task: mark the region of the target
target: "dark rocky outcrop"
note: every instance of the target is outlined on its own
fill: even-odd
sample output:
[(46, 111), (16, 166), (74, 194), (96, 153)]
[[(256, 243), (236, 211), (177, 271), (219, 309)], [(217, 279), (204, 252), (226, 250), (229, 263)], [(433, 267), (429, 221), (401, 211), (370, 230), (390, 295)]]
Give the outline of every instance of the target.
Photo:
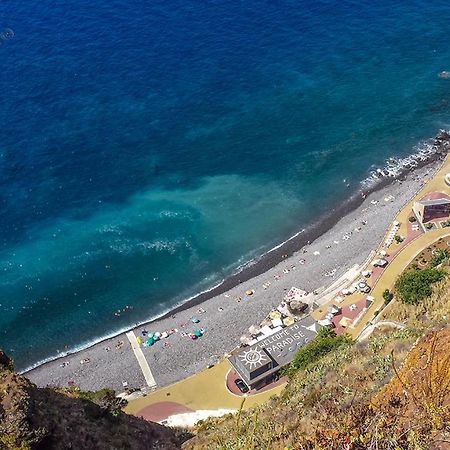
[(49, 450), (70, 449), (83, 450), (162, 449), (169, 450), (181, 448), (179, 440), (172, 430), (161, 425), (145, 421), (121, 412), (122, 403), (114, 395), (113, 391), (107, 390), (96, 392), (82, 392), (75, 388), (67, 389), (38, 388), (26, 378), (13, 372), (11, 360), (0, 350), (0, 450)]

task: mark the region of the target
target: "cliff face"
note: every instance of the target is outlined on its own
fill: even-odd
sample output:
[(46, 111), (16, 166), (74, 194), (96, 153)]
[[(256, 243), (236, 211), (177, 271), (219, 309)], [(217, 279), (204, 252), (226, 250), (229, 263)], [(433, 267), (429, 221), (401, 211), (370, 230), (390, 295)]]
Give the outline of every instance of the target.
[(158, 424), (148, 422), (123, 413), (120, 409), (121, 405), (110, 391), (105, 390), (98, 393), (86, 393), (75, 390), (57, 390), (49, 388), (39, 389), (24, 377), (13, 372), (10, 360), (0, 351), (0, 449), (16, 450), (44, 450), (75, 449), (79, 450), (126, 449), (180, 449), (180, 442), (171, 430)]

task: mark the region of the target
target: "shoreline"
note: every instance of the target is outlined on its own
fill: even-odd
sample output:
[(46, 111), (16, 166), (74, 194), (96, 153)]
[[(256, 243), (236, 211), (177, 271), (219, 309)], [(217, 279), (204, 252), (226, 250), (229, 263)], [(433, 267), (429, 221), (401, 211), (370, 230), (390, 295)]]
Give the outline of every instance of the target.
[(296, 253), (306, 246), (311, 244), (332, 229), (341, 219), (361, 206), (367, 197), (414, 174), (418, 170), (432, 165), (443, 159), (440, 153), (434, 153), (426, 160), (421, 162), (412, 170), (405, 170), (395, 177), (386, 177), (381, 179), (364, 191), (360, 188), (336, 208), (327, 213), (322, 214), (319, 218), (309, 225), (262, 254), (242, 264), (241, 269), (233, 273), (213, 286), (193, 295), (170, 307), (166, 310), (152, 317), (122, 328), (90, 341), (79, 345), (70, 350), (54, 355), (30, 365), (18, 372), (21, 374), (25, 374), (63, 358), (80, 353), (94, 346), (111, 340), (139, 327), (155, 324), (176, 314), (200, 305), (214, 297), (221, 295), (242, 284), (265, 273)]
[[(369, 201), (362, 197), (361, 193), (356, 193), (349, 199), (310, 226), (308, 230), (297, 233), (286, 241), (265, 253), (252, 264), (243, 266), (242, 270), (234, 274), (215, 287), (197, 295), (184, 303), (162, 314), (156, 319), (142, 322), (138, 327), (145, 327), (150, 325), (154, 328), (159, 326), (163, 327), (168, 323), (180, 320), (174, 317), (180, 315), (189, 321), (189, 315), (195, 314), (194, 308), (201, 304), (209, 310), (212, 305), (224, 302), (222, 294), (233, 291), (245, 290), (243, 286), (249, 282), (257, 283), (261, 276), (270, 276), (269, 272), (274, 270), (284, 262), (292, 262), (292, 256), (309, 242), (313, 243), (323, 237), (339, 223), (354, 213), (358, 216), (357, 211), (363, 203)], [(52, 384), (66, 385), (67, 376), (62, 371), (58, 370), (59, 360), (63, 359), (69, 363), (75, 360), (83, 354), (93, 354), (97, 362), (96, 369), (102, 371), (108, 364), (102, 346), (123, 336), (124, 330), (76, 351), (72, 351), (66, 355), (58, 355), (50, 361), (41, 364), (22, 372), (29, 374), (31, 379), (41, 385)], [(195, 371), (205, 367), (205, 361), (212, 364), (224, 353), (238, 344), (238, 335), (243, 333), (247, 327), (237, 322), (235, 316), (229, 318), (231, 322), (235, 320), (234, 326), (230, 325), (230, 336), (227, 336), (226, 324), (218, 315), (216, 310), (215, 314), (210, 312), (213, 327), (219, 325), (222, 333), (221, 341), (232, 340), (225, 345), (218, 343), (211, 345), (205, 345), (210, 349), (205, 353), (201, 353), (195, 361)], [(114, 379), (107, 375), (104, 382), (91, 380), (94, 374), (88, 370), (74, 370), (73, 376), (81, 386), (89, 389), (102, 386), (111, 386), (120, 390), (120, 385), (117, 379), (121, 374), (124, 379), (131, 379), (133, 384), (142, 387), (145, 383), (134, 360), (127, 355), (126, 360), (132, 366), (128, 373), (115, 361), (110, 363), (115, 365), (119, 373)], [(413, 171), (401, 174), (396, 178), (387, 178), (373, 187), (367, 198), (387, 189), (402, 191), (401, 187), (402, 181), (413, 178), (415, 173), (434, 164), (433, 173), (437, 168), (441, 155), (437, 154), (424, 162)], [(173, 373), (163, 379), (159, 379), (157, 385), (161, 386), (180, 379), (191, 373), (193, 369), (176, 368), (171, 361), (168, 365)], [(246, 320), (258, 323), (258, 318), (266, 314), (274, 304), (274, 296), (268, 295), (269, 299), (272, 303), (261, 300), (263, 310), (255, 305)], [(142, 348), (151, 367), (159, 366), (159, 358), (165, 359), (166, 355), (159, 354), (161, 348)], [(415, 194), (406, 188), (405, 202)], [(282, 297), (282, 290), (277, 288), (276, 298), (278, 304)], [(209, 330), (200, 342), (208, 342), (209, 336)], [(189, 352), (189, 348), (184, 341), (178, 344)], [(289, 281), (288, 284), (298, 285), (297, 281)], [(136, 330), (136, 325), (132, 325), (128, 330)], [(345, 268), (342, 264), (337, 266), (340, 270)], [(369, 252), (371, 248), (365, 248), (361, 250)], [(125, 358), (126, 351), (119, 354)], [(180, 339), (171, 337), (169, 341)], [(420, 177), (417, 178), (416, 183), (420, 183)], [(357, 249), (355, 257), (359, 257)], [(315, 284), (315, 288), (322, 287)], [(156, 362), (151, 359), (152, 355)], [(240, 313), (236, 310), (238, 317)]]
[(356, 210), (364, 201), (366, 197), (377, 192), (390, 185), (402, 180), (416, 171), (433, 164), (442, 159), (439, 154), (434, 154), (425, 161), (421, 161), (414, 170), (401, 172), (397, 177), (385, 177), (363, 192), (361, 188), (355, 192), (338, 207), (327, 213), (322, 214), (318, 219), (303, 229), (295, 233), (288, 238), (262, 254), (242, 264), (241, 269), (231, 274), (213, 286), (195, 294), (170, 307), (166, 310), (154, 316), (112, 332), (88, 342), (77, 346), (70, 350), (54, 355), (30, 365), (18, 372), (24, 374), (65, 357), (79, 353), (91, 347), (122, 335), (127, 332), (143, 326), (157, 323), (176, 314), (201, 304), (214, 297), (225, 293), (239, 285), (265, 273), (285, 260), (285, 254), (289, 258), (306, 246), (310, 244), (333, 228), (341, 218)]

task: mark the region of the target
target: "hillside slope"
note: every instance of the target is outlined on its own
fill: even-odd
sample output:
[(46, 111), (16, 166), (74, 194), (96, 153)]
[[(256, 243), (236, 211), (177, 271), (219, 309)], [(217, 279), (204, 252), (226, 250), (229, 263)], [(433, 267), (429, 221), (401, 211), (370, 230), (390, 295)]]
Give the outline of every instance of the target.
[(89, 450), (156, 449), (173, 450), (181, 447), (179, 441), (171, 430), (160, 425), (139, 419), (121, 412), (120, 406), (112, 391), (102, 391), (98, 393), (90, 393), (80, 392), (75, 389), (59, 390), (48, 388), (38, 388), (24, 377), (13, 372), (11, 361), (0, 351), (0, 450), (55, 450), (64, 449)]
[(450, 450), (450, 328), (447, 323), (450, 316), (450, 279), (436, 287), (434, 294), (419, 305), (404, 305), (396, 301), (392, 302), (383, 315), (388, 319), (403, 320), (406, 329), (379, 328), (368, 340), (342, 346), (303, 369), (293, 373), (283, 394), (258, 408), (217, 419), (212, 419), (198, 424), (195, 437), (184, 444), (182, 449), (311, 450), (361, 450), (365, 449), (382, 450)]

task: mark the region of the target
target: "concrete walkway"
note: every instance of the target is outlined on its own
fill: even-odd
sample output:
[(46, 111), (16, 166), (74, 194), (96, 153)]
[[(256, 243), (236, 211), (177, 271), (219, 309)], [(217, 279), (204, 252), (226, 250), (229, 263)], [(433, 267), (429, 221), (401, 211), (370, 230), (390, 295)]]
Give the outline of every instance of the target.
[(145, 396), (130, 401), (123, 411), (139, 417), (151, 414), (161, 414), (160, 408), (164, 407), (163, 419), (177, 413), (176, 408), (172, 409), (170, 403), (178, 408), (187, 408), (192, 411), (205, 410), (221, 410), (225, 409), (238, 410), (245, 398), (244, 410), (257, 406), (269, 400), (271, 396), (280, 394), (286, 385), (286, 383), (279, 384), (263, 392), (247, 396), (236, 395), (230, 392), (226, 385), (226, 377), (231, 368), (228, 360), (222, 360), (210, 369), (206, 369), (177, 383), (159, 389)]
[(132, 348), (140, 367), (147, 384), (151, 388), (156, 388), (156, 383), (152, 373), (145, 357), (138, 343), (135, 335), (133, 331), (125, 333), (127, 337), (130, 342)]

